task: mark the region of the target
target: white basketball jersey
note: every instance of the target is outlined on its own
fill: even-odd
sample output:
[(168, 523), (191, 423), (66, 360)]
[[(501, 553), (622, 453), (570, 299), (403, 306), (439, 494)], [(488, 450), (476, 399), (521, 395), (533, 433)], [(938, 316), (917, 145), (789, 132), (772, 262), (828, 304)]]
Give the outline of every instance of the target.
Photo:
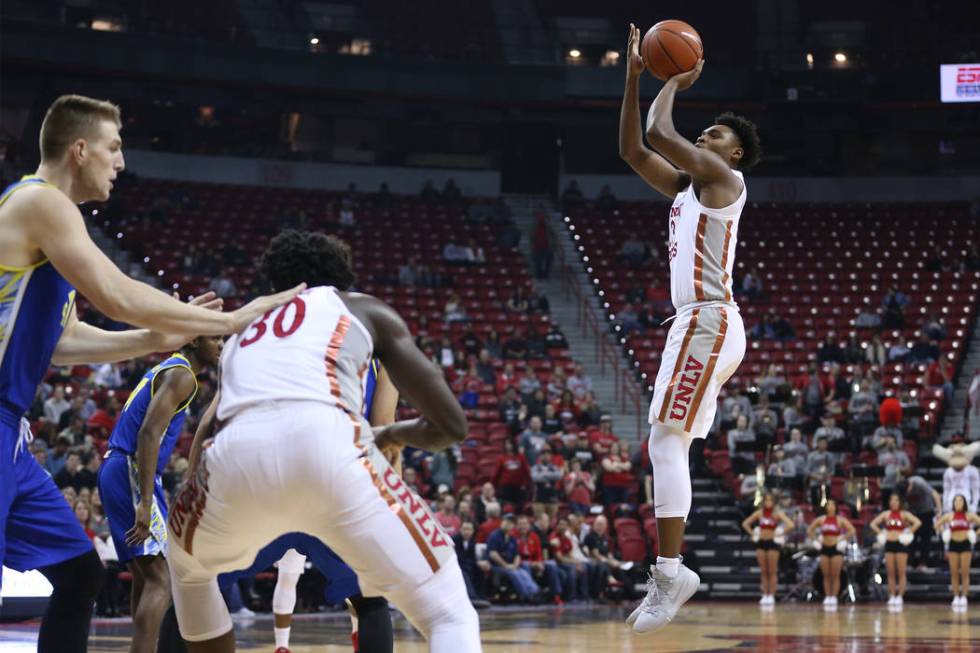
[(677, 310), (692, 303), (711, 301), (732, 302), (732, 273), (734, 266), (738, 222), (747, 197), (743, 174), (738, 171), (732, 171), (743, 183), (742, 192), (736, 201), (727, 207), (719, 209), (707, 208), (701, 205), (691, 184), (677, 195), (669, 212), (669, 253), (672, 303)]
[(367, 328), (350, 312), (333, 287), (315, 287), (302, 292), (290, 302), (263, 315), (242, 332), (228, 339), (222, 352), (220, 397), (217, 414), (218, 420), (227, 420), (250, 406), (268, 402), (305, 400), (323, 402), (359, 415), (363, 402), (362, 379), (372, 359), (373, 342)]

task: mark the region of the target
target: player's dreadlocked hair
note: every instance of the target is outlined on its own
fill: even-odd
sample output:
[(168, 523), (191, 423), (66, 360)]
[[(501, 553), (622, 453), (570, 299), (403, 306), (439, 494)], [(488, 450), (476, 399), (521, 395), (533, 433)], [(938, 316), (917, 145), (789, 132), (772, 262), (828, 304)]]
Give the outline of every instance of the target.
[(340, 290), (348, 290), (354, 282), (351, 252), (348, 244), (334, 236), (316, 232), (288, 229), (281, 232), (271, 240), (259, 263), (259, 271), (271, 284), (275, 292), (285, 290), (304, 282), (310, 287), (321, 286), (333, 286)]
[(715, 124), (727, 126), (737, 135), (744, 153), (738, 164), (739, 171), (747, 172), (758, 163), (762, 153), (756, 125), (745, 117), (736, 115), (729, 111), (718, 116), (715, 120)]

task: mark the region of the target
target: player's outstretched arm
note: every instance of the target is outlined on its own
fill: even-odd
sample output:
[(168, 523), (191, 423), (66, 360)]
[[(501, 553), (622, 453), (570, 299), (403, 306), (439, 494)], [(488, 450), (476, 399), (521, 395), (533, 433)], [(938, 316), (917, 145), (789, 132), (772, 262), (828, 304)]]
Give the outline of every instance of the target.
[(390, 444), (408, 445), (430, 451), (441, 450), (465, 439), (468, 427), (464, 412), (443, 377), (441, 372), (417, 347), (406, 324), (392, 308), (374, 297), (351, 293), (344, 293), (345, 304), (368, 326), (374, 339), (375, 353), (387, 370), (395, 387), (423, 416), (419, 418), (394, 423), (374, 430), (379, 448)]
[(140, 502), (136, 506), (134, 526), (126, 533), (128, 545), (132, 546), (144, 541), (150, 534), (151, 507), (154, 495), (154, 483), (162, 434), (166, 431), (171, 420), (189, 398), (196, 388), (196, 380), (190, 368), (180, 366), (161, 371), (153, 381), (153, 395), (138, 433), (136, 457), (139, 479)]
[(689, 183), (689, 177), (677, 169), (663, 157), (646, 147), (643, 141), (639, 104), (639, 78), (644, 68), (644, 64), (639, 52), (639, 29), (631, 23), (627, 52), (627, 69), (625, 87), (619, 129), (619, 153), (621, 158), (628, 163), (633, 170), (651, 186), (671, 199)]
[(204, 446), (205, 441), (212, 436), (215, 427), (216, 413), (219, 402), (220, 394), (220, 389), (214, 396), (211, 403), (206, 410), (199, 421), (190, 449), (188, 456), (188, 477), (196, 472)]
[(690, 87), (699, 76), (704, 63), (702, 59), (693, 70), (670, 78), (664, 85), (648, 112), (646, 131), (647, 138), (653, 148), (664, 156), (668, 160), (700, 183), (712, 183), (730, 179), (734, 181), (734, 176), (728, 164), (717, 154), (707, 149), (696, 147), (677, 132), (673, 124), (672, 113), (676, 92)]
[(165, 333), (196, 335), (225, 335), (239, 332), (264, 313), (292, 299), (304, 286), (256, 300), (235, 312), (223, 313), (181, 303), (161, 291), (127, 276), (96, 246), (89, 236), (78, 208), (61, 192), (51, 188), (37, 187), (19, 192), (9, 200), (12, 210), (25, 213), (23, 220), (30, 242), (39, 248), (59, 272), (103, 313), (112, 319)]
[[(137, 329), (122, 331), (107, 331), (77, 320), (77, 310), (73, 305), (69, 320), (53, 354), (52, 362), (56, 365), (90, 364), (114, 362), (136, 358), (157, 352), (172, 351), (178, 349), (191, 340), (190, 336), (164, 334), (144, 329)], [(211, 291), (192, 299), (189, 304), (215, 310), (221, 310), (222, 300)]]

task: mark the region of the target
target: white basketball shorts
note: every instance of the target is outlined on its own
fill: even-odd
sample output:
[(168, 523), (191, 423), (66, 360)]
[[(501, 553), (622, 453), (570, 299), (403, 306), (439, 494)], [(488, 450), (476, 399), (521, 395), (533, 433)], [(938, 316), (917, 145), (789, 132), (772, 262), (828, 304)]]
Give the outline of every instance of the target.
[(654, 396), (650, 406), (649, 419), (651, 424), (660, 423), (698, 438), (706, 437), (712, 425), (717, 407), (717, 401), (721, 388), (737, 369), (744, 356), (746, 345), (743, 322), (737, 309), (732, 305), (714, 303), (709, 305), (680, 310), (670, 327), (655, 385)]
[[(386, 597), (421, 630), (440, 615), (459, 612), (458, 599), (467, 595), (452, 543), (425, 505), (401, 480), (374, 445), (370, 435), (360, 436), (367, 423), (339, 409), (315, 402), (280, 402), (249, 410), (235, 417), (217, 434), (213, 446), (204, 451), (200, 467), (175, 498), (168, 522), (171, 572), (175, 606), (182, 636), (189, 641), (208, 640), (228, 632), (233, 627), (216, 583), (217, 574), (249, 567), (262, 547), (286, 532), (305, 532), (322, 540), (356, 571), (364, 595)], [(445, 601), (430, 595), (421, 600), (417, 593), (432, 582), (449, 583)]]

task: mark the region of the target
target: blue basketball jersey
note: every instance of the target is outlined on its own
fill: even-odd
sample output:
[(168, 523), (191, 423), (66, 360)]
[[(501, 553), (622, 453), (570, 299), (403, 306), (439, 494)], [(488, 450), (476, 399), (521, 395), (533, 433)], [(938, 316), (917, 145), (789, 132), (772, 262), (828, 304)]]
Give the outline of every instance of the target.
[[(131, 456), (136, 455), (138, 435), (151, 400), (154, 394), (157, 378), (163, 371), (179, 367), (183, 367), (194, 373), (187, 358), (177, 352), (166, 360), (146, 372), (127, 400), (109, 440), (109, 449), (121, 451)], [(182, 405), (177, 410), (172, 417), (165, 432), (160, 435), (161, 440), (156, 474), (162, 474), (166, 466), (188, 413), (188, 408), (198, 389), (195, 377), (195, 389)]]
[(364, 383), (364, 393), (363, 414), (370, 424), (372, 417), (372, 409), (373, 401), (377, 384), (377, 380), (380, 363), (377, 358), (373, 358), (367, 371)]
[[(46, 259), (27, 267), (13, 267), (0, 264), (0, 400), (5, 409), (19, 415), (27, 411), (32, 403), (38, 385), (43, 379), (49, 367), (53, 353), (62, 334), (74, 304), (76, 291)], [(35, 185), (53, 186), (39, 177), (27, 176), (9, 186), (0, 197), (0, 207), (15, 192), (22, 188)]]

